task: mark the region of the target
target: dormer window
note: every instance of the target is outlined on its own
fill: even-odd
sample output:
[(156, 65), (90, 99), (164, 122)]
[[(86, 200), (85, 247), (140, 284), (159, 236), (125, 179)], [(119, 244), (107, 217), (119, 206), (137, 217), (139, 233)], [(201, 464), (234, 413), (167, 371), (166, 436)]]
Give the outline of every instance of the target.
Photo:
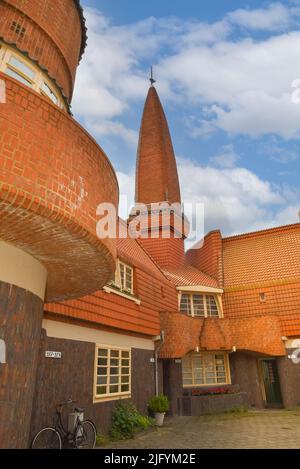
[(131, 293), (129, 294), (133, 294), (133, 271), (132, 267), (120, 261), (118, 262), (119, 272), (117, 272), (117, 277), (119, 277), (119, 285), (122, 291), (125, 291)]
[(180, 300), (180, 312), (184, 313), (192, 317), (220, 317), (220, 314), (217, 299), (215, 295), (210, 295), (191, 293), (182, 293)]
[(114, 287), (118, 289), (122, 292), (132, 295), (133, 295), (134, 291), (133, 286), (133, 268), (127, 264), (119, 260), (118, 259), (115, 274), (115, 278), (109, 285)]
[(105, 286), (103, 288), (106, 293), (113, 293), (117, 295), (125, 298), (134, 302), (138, 305), (141, 305), (141, 300), (136, 295), (134, 283), (134, 268), (119, 259), (118, 258), (115, 274), (114, 280), (111, 281)]

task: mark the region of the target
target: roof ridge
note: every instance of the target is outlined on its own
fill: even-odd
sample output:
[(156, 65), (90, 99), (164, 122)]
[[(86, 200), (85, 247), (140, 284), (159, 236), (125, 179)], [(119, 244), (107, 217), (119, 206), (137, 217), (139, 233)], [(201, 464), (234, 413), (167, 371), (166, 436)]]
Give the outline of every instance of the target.
[(258, 236), (262, 236), (265, 234), (287, 231), (292, 228), (299, 228), (300, 230), (300, 222), (296, 222), (298, 223), (283, 225), (276, 227), (269, 228), (258, 230), (251, 232), (238, 234), (225, 237), (222, 238), (223, 241), (228, 241), (237, 239), (241, 238), (245, 238)]
[(85, 51), (87, 44), (87, 38), (88, 40), (87, 31), (86, 20), (84, 16), (83, 8), (80, 3), (80, 0), (74, 0), (75, 5), (78, 11), (80, 19), (82, 31), (82, 40), (80, 50), (79, 63)]

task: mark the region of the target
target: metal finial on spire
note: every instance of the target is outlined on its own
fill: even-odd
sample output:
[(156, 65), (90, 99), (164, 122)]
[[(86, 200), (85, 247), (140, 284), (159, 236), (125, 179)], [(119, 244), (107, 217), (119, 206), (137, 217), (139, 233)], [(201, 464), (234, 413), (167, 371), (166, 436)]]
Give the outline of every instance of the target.
[(151, 65), (150, 74), (150, 81), (152, 87), (156, 81), (153, 76), (153, 68)]

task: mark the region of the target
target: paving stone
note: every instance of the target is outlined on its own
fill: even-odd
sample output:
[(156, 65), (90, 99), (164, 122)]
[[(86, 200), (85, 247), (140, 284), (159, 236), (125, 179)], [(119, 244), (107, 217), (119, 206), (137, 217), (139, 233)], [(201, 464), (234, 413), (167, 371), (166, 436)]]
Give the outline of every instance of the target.
[(163, 428), (156, 428), (146, 433), (141, 434), (130, 440), (112, 443), (104, 448), (123, 449), (205, 449), (231, 449), (263, 448), (300, 449), (300, 410), (293, 411), (279, 410), (265, 410), (263, 411), (250, 411), (244, 414), (222, 414), (210, 416), (192, 417), (177, 417), (167, 421)]

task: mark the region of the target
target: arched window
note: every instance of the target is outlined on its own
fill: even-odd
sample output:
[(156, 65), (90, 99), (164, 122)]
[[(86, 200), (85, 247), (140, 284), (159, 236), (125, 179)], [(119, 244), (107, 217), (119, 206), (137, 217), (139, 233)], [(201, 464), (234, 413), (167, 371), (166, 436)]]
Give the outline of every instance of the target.
[(15, 49), (0, 41), (0, 71), (13, 78), (41, 94), (48, 99), (49, 99), (56, 105), (61, 108), (66, 109), (66, 106), (60, 90), (58, 88), (40, 68), (29, 59)]

